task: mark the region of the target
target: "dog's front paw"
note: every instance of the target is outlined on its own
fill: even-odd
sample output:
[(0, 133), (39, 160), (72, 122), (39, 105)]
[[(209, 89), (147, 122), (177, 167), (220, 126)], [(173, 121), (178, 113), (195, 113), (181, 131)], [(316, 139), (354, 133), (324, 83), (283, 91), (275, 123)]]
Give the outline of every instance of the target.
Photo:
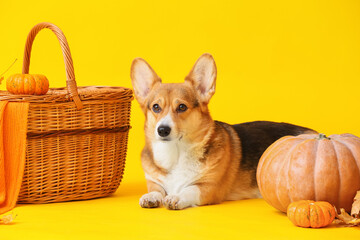
[(175, 195), (169, 195), (165, 197), (163, 203), (166, 208), (170, 210), (179, 210), (192, 206), (191, 204), (190, 204), (186, 201), (180, 197)]
[(169, 195), (164, 198), (164, 203), (163, 203), (166, 208), (172, 210), (178, 210), (183, 208), (179, 208), (179, 206), (180, 198), (178, 196), (174, 195)]
[(163, 196), (162, 195), (160, 192), (155, 192), (155, 191), (143, 195), (140, 199), (139, 203), (142, 208), (154, 208), (159, 207), (162, 203)]

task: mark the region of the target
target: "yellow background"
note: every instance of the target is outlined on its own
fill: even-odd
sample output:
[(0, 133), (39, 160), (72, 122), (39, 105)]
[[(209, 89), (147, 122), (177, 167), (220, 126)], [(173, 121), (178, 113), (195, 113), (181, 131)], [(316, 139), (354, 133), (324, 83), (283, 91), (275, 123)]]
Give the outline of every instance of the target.
[[(205, 52), (212, 53), (218, 66), (217, 91), (210, 104), (213, 119), (234, 123), (257, 120), (283, 121), (306, 126), (327, 134), (350, 132), (360, 136), (359, 92), (360, 82), (360, 0), (252, 1), (198, 1), (194, 0), (172, 1), (121, 1), (117, 0), (83, 1), (0, 0), (0, 74), (18, 57), (17, 62), (5, 76), (21, 71), (24, 44), (28, 33), (35, 24), (44, 21), (55, 23), (64, 31), (71, 48), (78, 85), (110, 85), (131, 87), (129, 72), (132, 59), (143, 56), (165, 82), (181, 82), (198, 57)], [(127, 163), (123, 184), (112, 198), (70, 203), (42, 205), (24, 205), (15, 210), (19, 216), (15, 224), (7, 227), (1, 226), (1, 239), (23, 239), (31, 237), (49, 239), (104, 237), (108, 239), (118, 237), (142, 239), (227, 238), (237, 237), (290, 239), (296, 236), (300, 239), (324, 236), (359, 236), (359, 230), (333, 228), (321, 230), (302, 229), (293, 227), (284, 216), (275, 211), (262, 200), (252, 200), (228, 203), (178, 212), (170, 212), (163, 209), (145, 210), (138, 206), (137, 200), (145, 191), (143, 174), (140, 165), (139, 155), (144, 142), (143, 131), (144, 118), (137, 103), (133, 102)], [(43, 30), (35, 40), (31, 60), (30, 72), (45, 74), (49, 79), (52, 88), (65, 86), (65, 75), (62, 55), (56, 38), (49, 30)]]

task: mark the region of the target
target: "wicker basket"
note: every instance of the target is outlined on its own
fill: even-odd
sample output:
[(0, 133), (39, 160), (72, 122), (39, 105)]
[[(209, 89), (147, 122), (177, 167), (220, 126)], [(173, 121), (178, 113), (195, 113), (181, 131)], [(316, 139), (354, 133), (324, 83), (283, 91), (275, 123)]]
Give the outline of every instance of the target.
[(53, 31), (60, 43), (64, 58), (67, 80), (67, 88), (53, 88), (45, 95), (40, 96), (18, 95), (12, 95), (5, 91), (0, 91), (0, 100), (29, 102), (26, 161), (22, 185), (18, 199), (18, 203), (46, 203), (88, 199), (106, 196), (115, 192), (119, 185), (123, 175), (127, 146), (128, 132), (130, 128), (130, 110), (133, 94), (131, 89), (120, 87), (76, 87), (72, 58), (67, 41), (61, 30), (56, 26), (50, 23), (40, 23), (31, 30), (28, 36), (25, 48), (23, 64), (23, 74), (29, 73), (29, 69), (31, 50), (34, 38), (41, 29), (47, 28)]

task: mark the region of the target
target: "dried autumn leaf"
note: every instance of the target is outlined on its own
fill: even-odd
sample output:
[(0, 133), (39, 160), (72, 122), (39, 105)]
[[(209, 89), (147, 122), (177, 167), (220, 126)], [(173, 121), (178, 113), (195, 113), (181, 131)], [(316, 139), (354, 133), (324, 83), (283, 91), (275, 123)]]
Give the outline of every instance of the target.
[[(358, 223), (357, 224), (355, 223), (358, 219), (353, 217), (346, 212), (345, 209), (341, 208), (340, 210), (340, 214), (339, 215), (336, 210), (336, 214), (336, 218), (340, 220), (344, 223), (346, 224), (353, 225), (357, 225)], [(359, 222), (360, 224), (360, 221)]]
[(357, 225), (355, 226), (360, 225), (360, 219), (356, 218), (352, 219), (354, 220), (349, 221), (349, 224), (355, 225)]
[(357, 193), (355, 197), (354, 196), (354, 201), (352, 205), (351, 214), (350, 216), (342, 207), (340, 210), (340, 215), (336, 210), (336, 217), (340, 222), (336, 221), (338, 222), (336, 223), (345, 224), (348, 226), (360, 226), (360, 191), (357, 191)]
[(1, 216), (0, 222), (4, 224), (9, 224), (13, 222), (17, 215), (12, 213), (11, 214), (5, 215), (2, 217)]
[(351, 216), (353, 216), (357, 218), (359, 218), (360, 206), (360, 191), (357, 191), (357, 193), (354, 199), (354, 201), (352, 205), (351, 214)]

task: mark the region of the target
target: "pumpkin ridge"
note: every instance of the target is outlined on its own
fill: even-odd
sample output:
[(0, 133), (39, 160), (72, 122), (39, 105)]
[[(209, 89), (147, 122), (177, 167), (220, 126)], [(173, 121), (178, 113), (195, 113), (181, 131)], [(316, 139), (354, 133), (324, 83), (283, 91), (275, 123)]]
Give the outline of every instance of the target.
[(316, 204), (321, 210), (324, 216), (324, 220), (322, 224), (325, 225), (327, 225), (331, 223), (333, 218), (333, 216), (331, 212), (327, 207), (330, 207), (325, 205), (328, 205), (327, 202), (317, 202)]
[(23, 80), (19, 78), (18, 80), (19, 86), (18, 94), (24, 94), (24, 81), (21, 81)]
[(319, 156), (318, 152), (319, 148), (319, 140), (316, 140), (316, 148), (314, 162), (314, 167), (313, 171), (314, 170), (313, 174), (314, 190), (314, 198), (315, 202), (317, 200), (316, 187), (316, 163), (319, 161), (317, 161)]
[[(281, 145), (285, 140), (291, 139), (292, 136), (287, 136), (282, 138), (281, 138), (269, 146), (265, 151), (260, 158), (258, 165), (258, 170), (261, 170), (264, 164), (264, 161), (260, 161), (261, 159), (266, 157), (275, 150), (275, 146)], [(256, 175), (259, 176), (259, 174)], [(271, 145), (271, 149), (270, 147)]]
[[(338, 152), (334, 143), (335, 140), (331, 141), (331, 142), (333, 146), (336, 157), (337, 165), (338, 165), (337, 169), (339, 177), (339, 188), (337, 192), (340, 193), (341, 187), (341, 173), (339, 167), (340, 167), (339, 162)], [(334, 205), (338, 205), (340, 202), (340, 194), (338, 194), (338, 196), (337, 203)]]
[[(343, 174), (344, 178), (343, 176), (342, 180), (345, 184), (345, 189), (343, 187), (343, 194), (339, 194), (339, 205), (341, 202), (344, 206), (346, 205), (348, 206), (352, 204), (352, 201), (350, 201), (350, 199), (352, 200), (356, 193), (357, 190), (359, 190), (360, 185), (356, 186), (353, 179), (351, 179), (351, 183), (352, 189), (348, 189), (346, 186), (348, 186), (348, 178), (347, 171), (346, 174)], [(348, 159), (350, 157), (342, 158), (341, 161), (339, 159), (339, 172), (340, 172), (344, 173), (342, 168), (340, 168), (340, 166), (349, 165), (353, 164), (356, 165), (349, 169), (357, 168), (358, 166), (355, 157), (353, 153), (347, 144), (337, 140), (334, 140), (334, 144), (335, 142), (339, 148), (343, 149), (343, 151), (347, 151), (346, 152), (351, 154), (352, 161)], [(354, 177), (355, 179), (359, 179), (360, 175), (356, 176), (358, 177)], [(359, 169), (357, 169), (356, 173), (359, 173)], [(346, 197), (345, 197), (348, 192), (350, 194)], [(350, 211), (350, 206), (349, 209), (345, 208), (348, 211)], [(348, 202), (345, 205), (344, 202)], [(353, 176), (354, 172), (352, 175)], [(341, 183), (340, 186), (341, 188)]]
[[(304, 141), (300, 142), (297, 144), (296, 145), (293, 150), (292, 153), (297, 149), (310, 142), (317, 141), (313, 138), (311, 139), (305, 139)], [(292, 165), (295, 164), (297, 159), (293, 160), (295, 159), (292, 157), (290, 157), (290, 164), (289, 169), (291, 169), (293, 168)], [(292, 177), (290, 173), (291, 172), (288, 172), (289, 178), (288, 184), (289, 182), (289, 184), (293, 184), (294, 182), (292, 179), (291, 181), (289, 180), (293, 178)], [(292, 198), (293, 201), (297, 201), (301, 199), (294, 199)], [(290, 190), (289, 188), (289, 195), (291, 195)], [(306, 197), (306, 199), (309, 199), (309, 197)], [(302, 198), (303, 199), (304, 199), (303, 195)], [(293, 156), (293, 154), (290, 155)], [(315, 185), (315, 183), (312, 184)]]
[[(310, 216), (310, 210), (311, 208), (308, 202), (308, 201), (305, 200), (302, 204), (299, 204), (299, 207), (304, 208), (305, 205), (307, 212), (307, 216)], [(304, 222), (300, 223), (305, 227), (310, 227), (311, 225), (311, 219), (310, 217), (306, 219), (309, 220), (305, 222), (307, 223), (302, 223)]]
[(294, 225), (295, 224), (296, 224), (294, 221), (294, 215), (296, 208), (296, 206), (294, 206), (295, 204), (290, 203), (287, 209), (286, 213), (288, 217)]
[(314, 204), (309, 204), (310, 212), (310, 227), (313, 228), (317, 228), (320, 223), (320, 219), (319, 214), (317, 208), (317, 206), (313, 203)]
[[(282, 206), (284, 208), (286, 208), (282, 202), (282, 201), (279, 194), (279, 186), (281, 178), (281, 174), (278, 174), (276, 180), (275, 189), (276, 189), (275, 193), (276, 191), (276, 195), (279, 202)], [(285, 161), (284, 160), (281, 164), (280, 168), (279, 166), (280, 171), (282, 170), (284, 166), (287, 162)], [(293, 147), (294, 146), (290, 147), (293, 148)]]
[(302, 209), (300, 207), (302, 203), (298, 203), (300, 204), (296, 205), (294, 212), (294, 220), (297, 226), (298, 225), (302, 225), (300, 220), (299, 218), (301, 215), (301, 211)]
[[(274, 157), (270, 158), (270, 161), (267, 161), (267, 163), (268, 164), (263, 167), (262, 168), (263, 172), (267, 172), (268, 165), (269, 166), (271, 166), (270, 162), (274, 161), (275, 158)], [(274, 148), (272, 149), (271, 150), (272, 153), (277, 153), (281, 152), (281, 149), (276, 148)], [(265, 200), (270, 202), (272, 204), (270, 205), (275, 205), (274, 202), (274, 200), (270, 200), (266, 197), (265, 196)], [(275, 199), (277, 203), (281, 205), (282, 207), (282, 205), (279, 201), (278, 199)], [(266, 174), (260, 174), (263, 176)], [(261, 189), (263, 189), (262, 186)]]
[[(292, 152), (297, 145), (298, 144), (302, 141), (305, 141), (305, 139), (299, 139), (297, 143), (295, 144), (294, 142), (293, 144), (286, 155), (285, 156), (283, 160), (284, 163), (283, 164), (280, 169), (282, 169), (285, 164), (287, 164), (287, 169), (289, 169), (290, 164), (290, 160), (289, 159), (291, 155)], [(286, 176), (286, 187), (288, 199), (290, 200), (290, 203), (293, 202), (293, 201), (289, 193), (289, 180), (288, 182), (289, 176), (289, 170), (285, 171), (287, 173)], [(276, 194), (278, 198), (280, 203), (283, 205), (281, 201), (280, 202), (279, 193), (278, 195), (279, 188), (275, 188), (277, 189)], [(278, 186), (278, 183), (275, 185)], [(297, 140), (296, 138), (295, 141)], [(278, 176), (280, 176), (279, 174)], [(286, 206), (285, 207), (286, 209)]]
[[(260, 178), (260, 176), (265, 176), (267, 171), (268, 166), (271, 166), (270, 162), (271, 163), (274, 159), (273, 157), (264, 163), (265, 162), (260, 160), (262, 159), (266, 159), (263, 157), (267, 157), (271, 152), (271, 156), (275, 155), (274, 154), (274, 153), (278, 153), (283, 150), (280, 147), (280, 149), (276, 146), (281, 146), (283, 142), (291, 140), (294, 137), (292, 136), (287, 136), (277, 140), (279, 141), (274, 143), (270, 146), (274, 146), (271, 148), (267, 148), (267, 150), (265, 151), (260, 159), (258, 166), (257, 173), (257, 178)], [(272, 201), (266, 196), (264, 196), (262, 197), (272, 205), (274, 205), (273, 201)], [(263, 187), (262, 184), (258, 184), (258, 185), (260, 192), (263, 191)], [(257, 181), (258, 183), (263, 182), (263, 179), (257, 179)], [(277, 200), (281, 206), (283, 205)]]
[(335, 140), (342, 144), (346, 146), (349, 150), (350, 151), (353, 158), (353, 160), (355, 163), (357, 167), (359, 174), (360, 177), (360, 167), (358, 163), (358, 161), (356, 161), (356, 158), (354, 153), (352, 149), (353, 148), (348, 147), (348, 144), (352, 145), (351, 141), (350, 143), (345, 142), (344, 144), (344, 141), (339, 139), (337, 139)]
[[(310, 221), (308, 222), (310, 222), (310, 226), (309, 227), (313, 228), (315, 227), (314, 222), (319, 219), (314, 216), (315, 215), (314, 212), (316, 213), (315, 206), (314, 204), (309, 204), (308, 209), (309, 207), (309, 217)], [(317, 217), (319, 216), (317, 215), (316, 215)]]
[(317, 213), (319, 217), (319, 223), (318, 227), (320, 227), (324, 225), (326, 225), (327, 221), (326, 222), (326, 217), (324, 213), (324, 211), (321, 205), (322, 204), (317, 204), (315, 201), (314, 205), (317, 206)]

